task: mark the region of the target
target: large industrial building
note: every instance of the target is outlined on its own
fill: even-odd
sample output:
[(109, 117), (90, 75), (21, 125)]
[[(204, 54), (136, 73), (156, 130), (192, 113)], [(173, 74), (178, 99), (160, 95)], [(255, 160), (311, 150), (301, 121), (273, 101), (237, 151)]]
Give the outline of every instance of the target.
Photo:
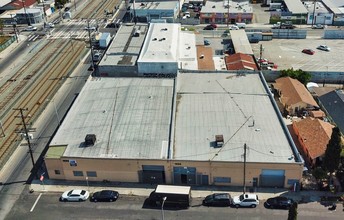
[(242, 186), (245, 182), (245, 186), (262, 187), (266, 186), (287, 187), (299, 182), (302, 176), (303, 164), (299, 155), (264, 80), (260, 74), (240, 74), (222, 73), (212, 74), (202, 73), (180, 74), (174, 79), (160, 78), (91, 78), (83, 88), (50, 144), (45, 160), (50, 179), (83, 180), (87, 177), (89, 181), (112, 181), (160, 184), (213, 185)]

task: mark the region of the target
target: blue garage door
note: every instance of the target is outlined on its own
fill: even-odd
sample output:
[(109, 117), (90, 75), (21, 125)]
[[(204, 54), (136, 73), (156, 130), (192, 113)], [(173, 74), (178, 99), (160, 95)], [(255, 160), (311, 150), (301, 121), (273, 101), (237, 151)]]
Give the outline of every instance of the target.
[(260, 186), (263, 187), (284, 187), (285, 177), (285, 170), (275, 170), (263, 169), (261, 174), (260, 177)]

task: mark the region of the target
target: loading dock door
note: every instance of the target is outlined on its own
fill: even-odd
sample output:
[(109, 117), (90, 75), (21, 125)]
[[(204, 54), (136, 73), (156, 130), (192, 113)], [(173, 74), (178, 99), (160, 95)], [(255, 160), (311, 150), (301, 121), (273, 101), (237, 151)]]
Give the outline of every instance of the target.
[(164, 184), (165, 182), (165, 177), (164, 166), (152, 165), (143, 165), (142, 168), (142, 181), (143, 183), (156, 184)]
[(284, 187), (285, 177), (285, 170), (271, 170), (263, 169), (261, 174), (260, 177), (260, 186), (263, 187), (279, 187), (283, 188)]

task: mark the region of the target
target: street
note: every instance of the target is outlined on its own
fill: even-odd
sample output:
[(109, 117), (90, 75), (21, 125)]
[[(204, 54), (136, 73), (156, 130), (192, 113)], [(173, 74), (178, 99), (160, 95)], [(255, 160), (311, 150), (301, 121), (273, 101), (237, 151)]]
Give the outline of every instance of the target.
[[(81, 202), (59, 202), (60, 193), (32, 193), (30, 194), (27, 187), (6, 218), (7, 220), (18, 219), (47, 219), (51, 220), (56, 219), (121, 219), (132, 220), (145, 219), (153, 220), (162, 219), (162, 210), (158, 207), (147, 206), (146, 197), (121, 195), (119, 199), (115, 202), (105, 202), (93, 203), (89, 201)], [(246, 208), (218, 207), (205, 207), (201, 205), (203, 198), (194, 198), (191, 207), (185, 210), (176, 210), (170, 207), (164, 207), (164, 219), (168, 220), (175, 219), (191, 220), (192, 219), (253, 219), (257, 220), (262, 219), (287, 219), (288, 214), (288, 210), (272, 210), (264, 208), (264, 201), (260, 201), (258, 208)], [(337, 211), (328, 211), (327, 208), (315, 202), (311, 203), (299, 204), (298, 211), (298, 219), (342, 219), (343, 215), (342, 207), (338, 206)]]

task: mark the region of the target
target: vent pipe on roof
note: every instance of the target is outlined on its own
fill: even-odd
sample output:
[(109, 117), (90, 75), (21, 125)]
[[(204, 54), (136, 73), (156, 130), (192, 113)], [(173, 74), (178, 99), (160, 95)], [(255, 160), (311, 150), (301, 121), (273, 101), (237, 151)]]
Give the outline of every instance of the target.
[(86, 146), (93, 146), (95, 144), (96, 140), (96, 135), (94, 134), (87, 134), (85, 138), (85, 142)]

